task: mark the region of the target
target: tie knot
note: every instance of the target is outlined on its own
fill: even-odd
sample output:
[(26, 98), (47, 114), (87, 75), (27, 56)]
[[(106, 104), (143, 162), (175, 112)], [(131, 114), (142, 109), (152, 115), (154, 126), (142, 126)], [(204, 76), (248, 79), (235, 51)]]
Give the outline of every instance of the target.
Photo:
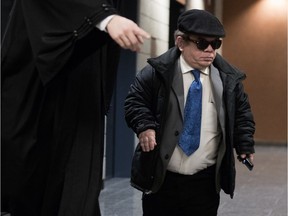
[(192, 70), (192, 72), (197, 83), (198, 82), (200, 81), (200, 71), (198, 70)]

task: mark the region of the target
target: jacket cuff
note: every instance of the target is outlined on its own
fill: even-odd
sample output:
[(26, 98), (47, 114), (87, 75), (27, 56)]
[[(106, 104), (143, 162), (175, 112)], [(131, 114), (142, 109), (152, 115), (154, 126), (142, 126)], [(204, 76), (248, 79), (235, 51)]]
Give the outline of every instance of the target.
[(152, 129), (156, 131), (157, 127), (155, 124), (140, 124), (137, 128), (135, 132), (136, 132), (137, 136), (138, 137), (140, 133), (149, 129)]
[(235, 148), (237, 155), (246, 154), (251, 154), (255, 153), (255, 149), (254, 146), (236, 146)]

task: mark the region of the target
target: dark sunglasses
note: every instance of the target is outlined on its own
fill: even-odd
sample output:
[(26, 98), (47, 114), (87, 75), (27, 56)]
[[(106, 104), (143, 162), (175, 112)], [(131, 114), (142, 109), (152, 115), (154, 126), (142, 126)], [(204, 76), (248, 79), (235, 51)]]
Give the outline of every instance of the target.
[(216, 39), (212, 41), (208, 41), (202, 38), (197, 39), (199, 40), (194, 40), (188, 37), (188, 41), (190, 41), (196, 44), (197, 48), (200, 50), (205, 50), (210, 44), (211, 46), (211, 47), (215, 50), (221, 47), (222, 41), (223, 40), (217, 39)]

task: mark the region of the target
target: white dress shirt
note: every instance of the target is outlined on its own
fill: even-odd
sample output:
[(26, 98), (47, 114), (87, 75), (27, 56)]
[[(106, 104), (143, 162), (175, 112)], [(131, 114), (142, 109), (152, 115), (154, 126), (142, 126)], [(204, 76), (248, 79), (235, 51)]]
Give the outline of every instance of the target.
[[(212, 165), (216, 163), (218, 147), (220, 141), (221, 135), (221, 130), (219, 124), (218, 117), (211, 87), (210, 74), (210, 68), (206, 68), (203, 70), (201, 70), (200, 76), (200, 80), (202, 84), (202, 112), (201, 125), (200, 144), (198, 149), (191, 155), (187, 156), (177, 144), (167, 168), (170, 171), (187, 175), (191, 175)], [(190, 86), (194, 79), (194, 75), (190, 71), (194, 69), (186, 63), (182, 56), (180, 56), (180, 65), (183, 77), (184, 97), (185, 98), (184, 105), (185, 105), (188, 92)]]
[(106, 28), (107, 25), (110, 21), (115, 15), (111, 15), (107, 17), (103, 20), (97, 24), (96, 25), (97, 28), (102, 31), (106, 31), (107, 33)]

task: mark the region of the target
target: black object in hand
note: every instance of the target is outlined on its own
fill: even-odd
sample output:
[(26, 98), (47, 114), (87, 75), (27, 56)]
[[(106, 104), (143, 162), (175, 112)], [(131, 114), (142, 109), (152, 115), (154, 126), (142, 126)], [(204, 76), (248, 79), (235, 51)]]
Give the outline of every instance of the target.
[(247, 169), (248, 168), (251, 172), (254, 166), (253, 163), (248, 159), (250, 158), (243, 158), (240, 156), (237, 157), (239, 161), (243, 163), (245, 166), (246, 164)]

